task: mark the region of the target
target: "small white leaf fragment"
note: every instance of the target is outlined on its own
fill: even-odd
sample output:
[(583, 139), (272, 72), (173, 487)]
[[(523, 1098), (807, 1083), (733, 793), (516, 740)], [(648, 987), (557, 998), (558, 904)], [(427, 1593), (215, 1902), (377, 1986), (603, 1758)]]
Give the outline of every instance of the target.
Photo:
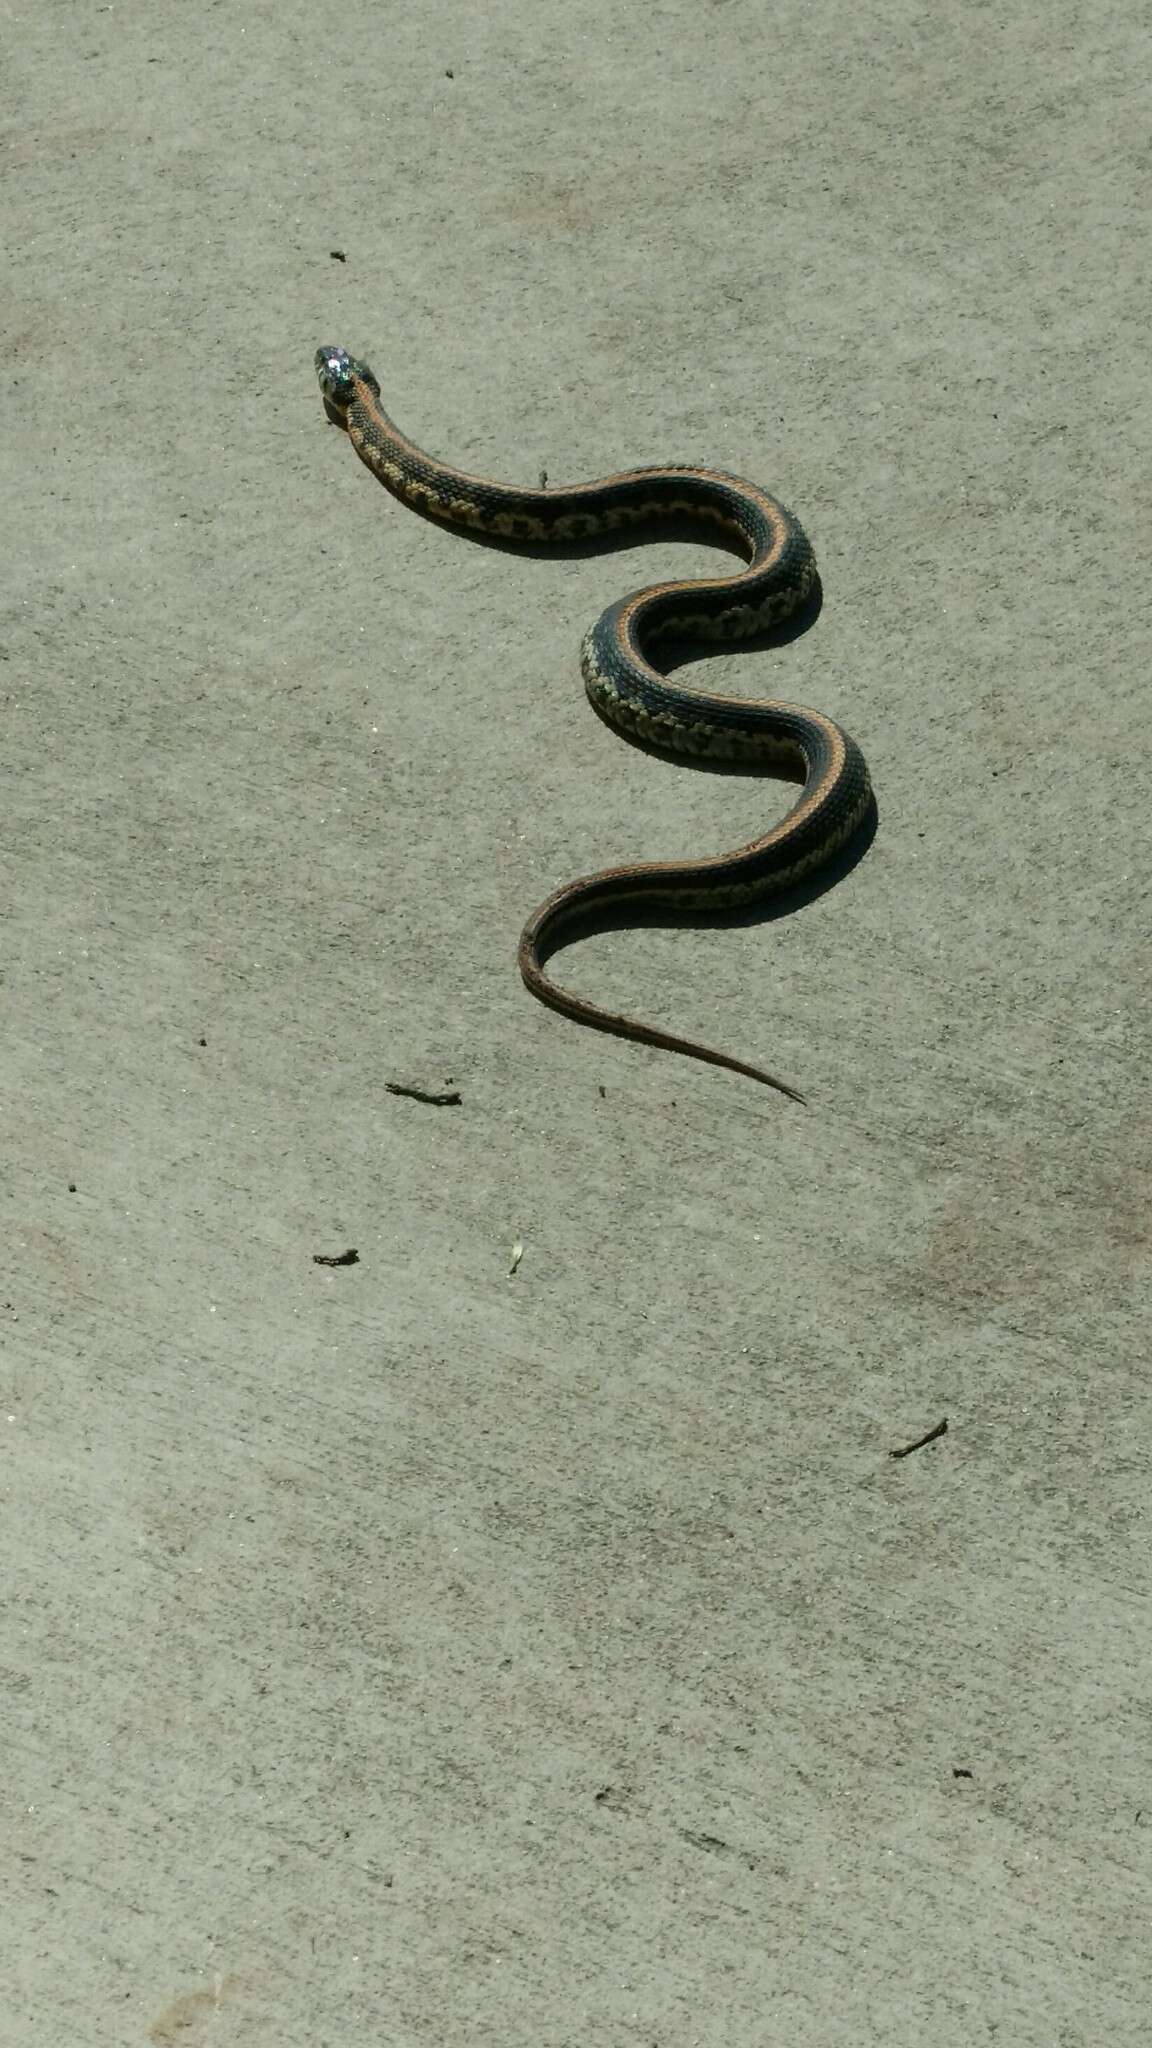
[(518, 1238), (514, 1242), (512, 1247), (511, 1262), (509, 1268), (509, 1277), (515, 1274), (523, 1256), (524, 1246), (522, 1239)]

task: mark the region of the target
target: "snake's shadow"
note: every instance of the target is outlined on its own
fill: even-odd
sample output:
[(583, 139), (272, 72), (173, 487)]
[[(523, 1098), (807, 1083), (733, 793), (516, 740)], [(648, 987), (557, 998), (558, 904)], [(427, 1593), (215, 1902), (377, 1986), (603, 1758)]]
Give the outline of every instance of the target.
[[(877, 832), (878, 814), (874, 796), (851, 838), (811, 879), (745, 908), (725, 911), (600, 911), (584, 925), (577, 920), (566, 926), (559, 950), (586, 937), (613, 930), (681, 928), (724, 929), (752, 927), (786, 918), (838, 885), (866, 855)], [(608, 534), (552, 544), (504, 537), (453, 526), (452, 535), (489, 550), (547, 562), (588, 559), (644, 546), (677, 542), (718, 549), (746, 563), (746, 553), (720, 533), (702, 536), (700, 525), (690, 520), (660, 518)], [(807, 601), (786, 621), (761, 633), (722, 643), (669, 634), (661, 641), (659, 667), (667, 675), (691, 663), (728, 658), (733, 652), (752, 653), (778, 649), (810, 631), (823, 609), (823, 586), (818, 575)], [(756, 764), (694, 759), (624, 733), (605, 720), (615, 737), (669, 764), (717, 775), (772, 780), (803, 780), (769, 772)], [(444, 521), (414, 505), (405, 507), (443, 531)]]

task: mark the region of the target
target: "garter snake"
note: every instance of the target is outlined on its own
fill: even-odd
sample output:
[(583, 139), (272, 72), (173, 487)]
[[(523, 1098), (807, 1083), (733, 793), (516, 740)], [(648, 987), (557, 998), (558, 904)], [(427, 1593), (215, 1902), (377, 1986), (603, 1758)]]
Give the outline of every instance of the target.
[(817, 571), (811, 547), (797, 519), (766, 492), (733, 476), (693, 466), (637, 469), (574, 487), (520, 488), (467, 475), (433, 458), (408, 440), (382, 410), (379, 384), (368, 365), (335, 346), (317, 350), (316, 365), (328, 418), (346, 431), (358, 455), (389, 492), (424, 515), (492, 540), (562, 546), (666, 519), (703, 528), (703, 535), (746, 554), (748, 566), (733, 576), (655, 584), (610, 605), (585, 637), (580, 658), (585, 685), (595, 710), (624, 737), (657, 751), (701, 761), (760, 763), (803, 784), (799, 798), (782, 822), (732, 853), (680, 862), (633, 863), (570, 882), (554, 892), (530, 917), (520, 940), (518, 967), (534, 996), (578, 1022), (735, 1071), (803, 1100), (788, 1084), (755, 1065), (594, 1005), (560, 987), (544, 972), (547, 959), (570, 938), (624, 915), (671, 911), (676, 918), (739, 909), (808, 880), (851, 840), (871, 809), (870, 779), (860, 749), (824, 714), (772, 701), (750, 701), (680, 688), (650, 663), (649, 652), (663, 634), (726, 643), (764, 631), (791, 616), (814, 591)]

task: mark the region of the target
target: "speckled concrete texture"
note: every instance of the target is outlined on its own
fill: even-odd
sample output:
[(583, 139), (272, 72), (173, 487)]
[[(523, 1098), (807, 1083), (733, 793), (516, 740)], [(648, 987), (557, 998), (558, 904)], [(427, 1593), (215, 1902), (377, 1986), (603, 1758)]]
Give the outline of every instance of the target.
[[(4, 1819), (5, 2041), (22, 2048), (1123, 2048), (1147, 2043), (1152, 1848), (1149, 1577), (1149, 452), (1147, 19), (1136, 6), (694, 5), (207, 5), (62, 3), (8, 14), (3, 31), (3, 1001)], [(865, 747), (881, 813), (875, 844), (839, 885), (780, 922), (731, 930), (613, 932), (558, 963), (581, 992), (777, 1068), (809, 1093), (806, 1111), (732, 1077), (580, 1030), (529, 1001), (514, 970), (520, 924), (550, 888), (601, 863), (733, 847), (783, 810), (782, 786), (671, 768), (621, 744), (588, 711), (576, 667), (580, 635), (613, 596), (718, 558), (682, 543), (555, 563), (490, 551), (423, 524), (381, 492), (322, 414), (311, 357), (328, 340), (367, 354), (402, 425), (458, 465), (533, 484), (670, 459), (731, 468), (794, 505), (818, 549), (825, 606), (799, 639), (706, 665), (707, 686), (779, 695), (837, 717)], [(386, 1086), (460, 1092), (437, 1107)]]

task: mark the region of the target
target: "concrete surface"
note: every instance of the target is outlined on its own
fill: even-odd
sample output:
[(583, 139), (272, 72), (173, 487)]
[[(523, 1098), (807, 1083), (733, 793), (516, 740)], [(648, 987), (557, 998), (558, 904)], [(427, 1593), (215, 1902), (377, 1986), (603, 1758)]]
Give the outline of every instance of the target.
[[(1149, 2042), (1152, 1774), (1149, 1714), (1148, 397), (1146, 15), (1136, 7), (622, 5), (81, 5), (10, 11), (4, 29), (4, 1118), (5, 2042), (67, 2048), (761, 2048), (761, 2044), (1070, 2048)], [(521, 920), (549, 888), (599, 862), (736, 845), (787, 799), (780, 787), (672, 770), (620, 744), (587, 711), (575, 652), (597, 609), (636, 581), (715, 558), (683, 546), (552, 564), (472, 548), (394, 506), (322, 418), (311, 355), (329, 339), (368, 353), (404, 426), (453, 460), (505, 478), (585, 478), (630, 461), (704, 460), (762, 480), (801, 512), (821, 557), (825, 610), (803, 638), (705, 671), (840, 717), (867, 751), (881, 807), (875, 846), (841, 885), (784, 922), (738, 931), (612, 933), (564, 958), (574, 987), (775, 1065), (810, 1092), (806, 1113), (731, 1077), (579, 1030), (529, 1001), (513, 966)], [(462, 1105), (435, 1109), (385, 1090), (453, 1077)], [(899, 1462), (888, 1455), (948, 1416), (948, 1435)]]

